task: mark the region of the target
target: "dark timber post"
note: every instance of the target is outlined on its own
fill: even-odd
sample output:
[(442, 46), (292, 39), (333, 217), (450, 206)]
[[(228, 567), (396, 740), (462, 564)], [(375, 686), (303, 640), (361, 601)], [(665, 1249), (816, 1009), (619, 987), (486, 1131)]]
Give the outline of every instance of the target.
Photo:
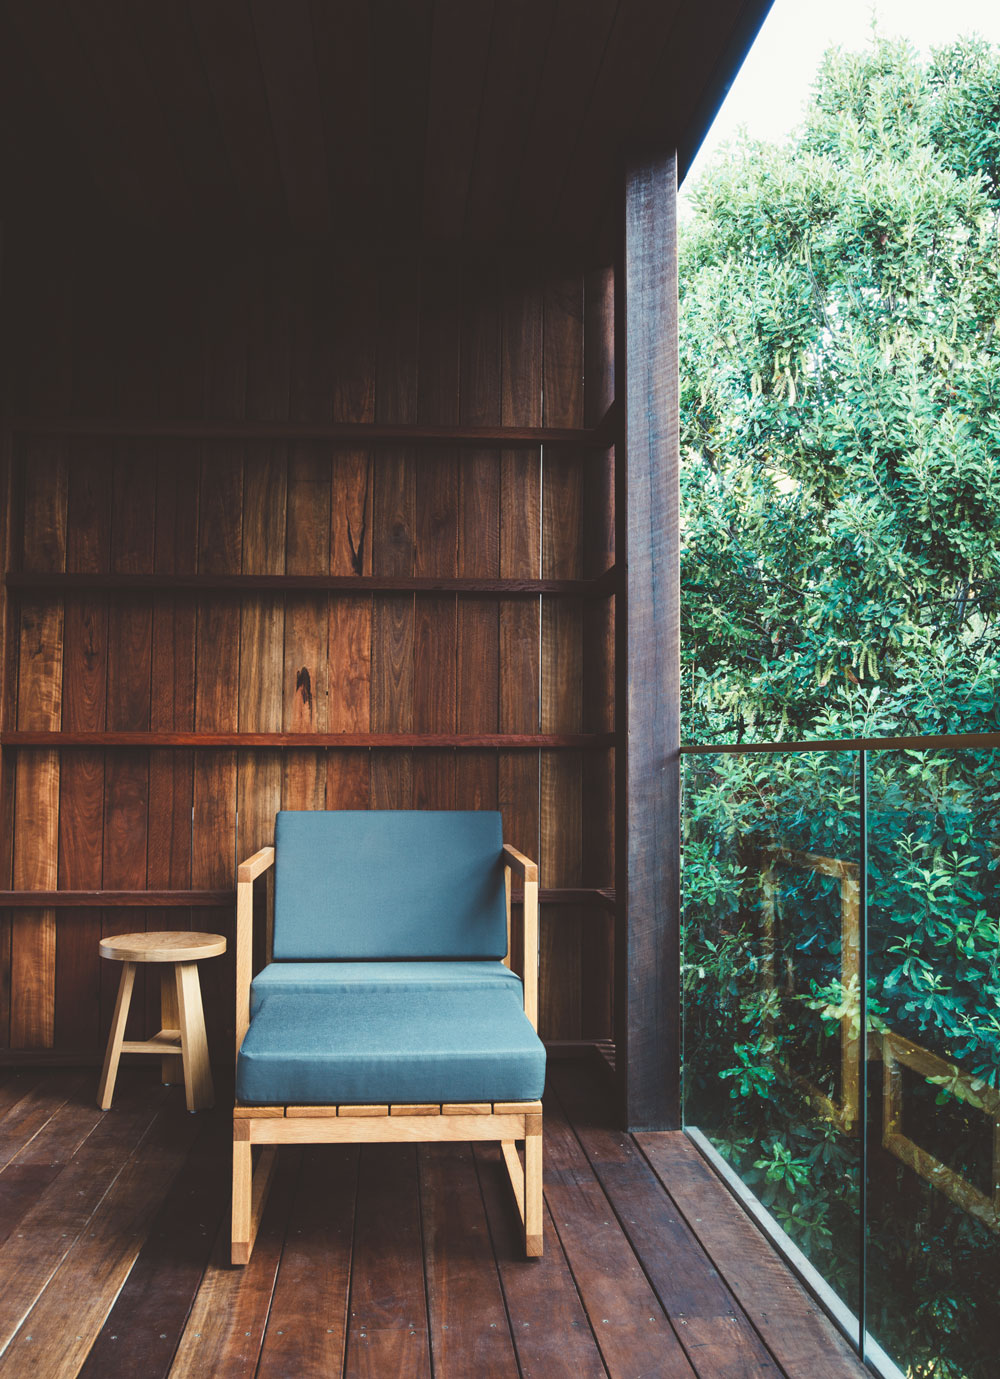
[(616, 274), (616, 377), (624, 391), (624, 443), (616, 467), (617, 560), (624, 561), (624, 595), (617, 618), (617, 855), (616, 1042), (624, 1120), (629, 1128), (670, 1129), (680, 1125), (680, 937), (679, 892), (680, 827), (679, 720), (679, 408), (677, 297), (676, 153), (657, 153), (633, 159), (626, 165), (621, 246)]

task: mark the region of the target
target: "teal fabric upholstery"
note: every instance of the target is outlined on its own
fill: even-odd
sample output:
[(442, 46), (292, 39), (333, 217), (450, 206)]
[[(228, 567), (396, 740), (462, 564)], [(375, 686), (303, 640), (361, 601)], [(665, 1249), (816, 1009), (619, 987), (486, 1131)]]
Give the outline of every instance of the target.
[(390, 986), (393, 990), (436, 990), (443, 993), (455, 989), (509, 989), (523, 1002), (522, 984), (519, 978), (499, 961), (442, 961), (428, 960), (400, 962), (282, 962), (269, 964), (254, 979), (251, 986), (251, 1014), (256, 1012), (264, 998), (273, 993), (334, 993), (346, 990), (376, 992)]
[(444, 995), (434, 986), (418, 991), (385, 987), (377, 992), (344, 988), (328, 994), (272, 992), (262, 1000), (245, 1038), (237, 1061), (237, 1099), (243, 1104), (418, 1103), (538, 1099), (543, 1092), (546, 1052), (523, 1012), (515, 992), (504, 987), (466, 990), (456, 987)]
[(500, 959), (506, 951), (506, 922), (500, 813), (484, 811), (281, 811), (276, 818), (273, 958), (280, 961), (418, 959)]

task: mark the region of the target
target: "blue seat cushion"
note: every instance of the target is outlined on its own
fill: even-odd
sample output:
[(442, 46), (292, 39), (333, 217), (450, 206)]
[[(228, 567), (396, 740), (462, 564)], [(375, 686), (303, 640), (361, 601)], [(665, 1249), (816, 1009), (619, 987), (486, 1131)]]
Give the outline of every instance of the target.
[(494, 988), (510, 989), (523, 1002), (521, 980), (499, 961), (444, 961), (426, 960), (399, 962), (281, 962), (268, 964), (254, 979), (251, 986), (251, 1012), (255, 1012), (264, 998), (273, 993), (334, 992), (342, 990), (378, 991), (388, 986), (396, 990), (436, 990)]
[(343, 987), (329, 992), (272, 992), (262, 1000), (243, 1042), (237, 1062), (236, 1097), (243, 1104), (429, 1103), (506, 1100), (535, 1100), (542, 1095), (545, 1073), (545, 1050), (522, 1010), (517, 994), (506, 988), (406, 990), (387, 987), (375, 992)]
[(280, 961), (446, 958), (500, 959), (507, 949), (501, 815), (494, 811), (282, 811), (276, 816), (273, 957)]

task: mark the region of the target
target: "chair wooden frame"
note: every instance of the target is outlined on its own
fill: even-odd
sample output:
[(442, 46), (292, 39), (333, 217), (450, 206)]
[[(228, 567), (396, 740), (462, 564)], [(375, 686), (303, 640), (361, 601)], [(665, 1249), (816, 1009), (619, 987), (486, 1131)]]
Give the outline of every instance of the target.
[[(542, 1144), (542, 1103), (532, 1102), (301, 1106), (295, 1105), (235, 1106), (233, 1119), (232, 1264), (241, 1266), (249, 1261), (266, 1200), (279, 1144), (459, 1141), (499, 1141), (522, 1225), (526, 1257), (540, 1257), (543, 1247)], [(266, 846), (238, 867), (236, 931), (236, 1055), (250, 1025), (250, 987), (253, 974), (253, 883), (273, 865), (276, 850)], [(503, 847), (507, 919), (507, 966), (511, 949), (512, 871), (520, 875), (523, 885), (524, 1009), (529, 1022), (537, 1029), (538, 985), (538, 872), (536, 864), (508, 844)], [(262, 1146), (256, 1169), (252, 1165), (253, 1146)], [(515, 1146), (524, 1141), (524, 1164)]]

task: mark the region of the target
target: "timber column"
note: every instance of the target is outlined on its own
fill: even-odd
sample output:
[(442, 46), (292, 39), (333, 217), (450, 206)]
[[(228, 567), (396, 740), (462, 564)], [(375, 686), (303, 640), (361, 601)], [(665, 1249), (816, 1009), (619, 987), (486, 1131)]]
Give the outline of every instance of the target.
[(616, 377), (623, 396), (621, 441), (616, 461), (616, 543), (622, 572), (616, 622), (616, 779), (617, 823), (616, 1045), (623, 1120), (628, 1129), (672, 1129), (680, 1126), (680, 658), (678, 282), (677, 267), (677, 156), (674, 150), (630, 158), (625, 168), (619, 258), (616, 268)]

